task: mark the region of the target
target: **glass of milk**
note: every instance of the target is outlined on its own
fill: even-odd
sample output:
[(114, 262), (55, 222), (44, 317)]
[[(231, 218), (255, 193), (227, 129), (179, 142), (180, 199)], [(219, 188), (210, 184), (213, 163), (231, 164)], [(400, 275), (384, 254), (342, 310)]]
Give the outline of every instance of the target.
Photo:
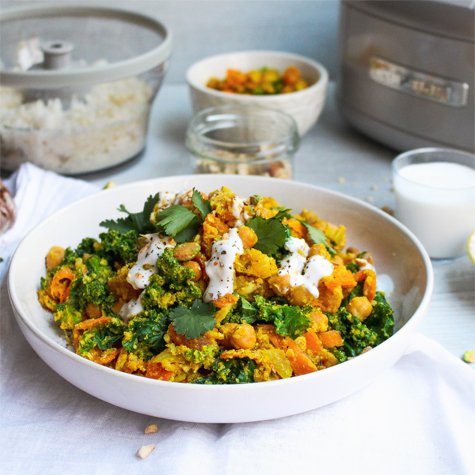
[(422, 148), (403, 153), (394, 159), (392, 169), (396, 202), (396, 217), (416, 235), (426, 249), (431, 258), (440, 259), (448, 259), (462, 256), (466, 251), (466, 244), (470, 235), (475, 229), (475, 155), (458, 150), (438, 148)]

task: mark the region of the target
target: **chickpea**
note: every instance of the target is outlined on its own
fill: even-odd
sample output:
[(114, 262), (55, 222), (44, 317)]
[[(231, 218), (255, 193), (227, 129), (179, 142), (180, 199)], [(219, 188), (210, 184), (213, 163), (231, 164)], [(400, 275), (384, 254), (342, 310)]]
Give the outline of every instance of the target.
[(319, 255), (324, 257), (329, 260), (331, 260), (331, 257), (329, 253), (324, 244), (314, 244), (310, 249), (308, 255), (309, 260), (313, 256)]
[(302, 284), (301, 286), (290, 288), (290, 294), (288, 298), (291, 305), (302, 307), (306, 305), (311, 303), (315, 298)]
[(188, 261), (183, 264), (184, 267), (188, 267), (191, 268), (195, 275), (192, 279), (193, 282), (200, 280), (202, 276), (202, 272), (201, 267), (198, 262), (194, 261)]
[(238, 234), (241, 239), (242, 240), (244, 249), (250, 249), (256, 244), (258, 239), (256, 234), (254, 230), (246, 226), (241, 226), (238, 230)]
[(61, 247), (57, 246), (53, 246), (49, 251), (46, 257), (46, 266), (47, 270), (49, 270), (53, 268), (55, 268), (63, 261), (65, 253), (65, 249)]
[(368, 298), (363, 296), (364, 297), (354, 297), (349, 303), (346, 308), (349, 313), (356, 317), (361, 321), (364, 321), (371, 313), (373, 308)]
[(269, 278), (268, 283), (271, 289), (278, 295), (282, 296), (288, 293), (290, 289), (290, 275), (279, 275), (277, 274)]
[(237, 328), (238, 324), (234, 323), (228, 323), (223, 325), (219, 329), (222, 334), (223, 334), (224, 338), (222, 339), (220, 343), (224, 348), (228, 349), (232, 349), (234, 347), (231, 343), (231, 337), (233, 333)]
[(340, 256), (334, 256), (331, 260), (331, 262), (335, 265), (345, 265), (343, 258)]
[(256, 342), (256, 334), (254, 329), (251, 325), (247, 324), (239, 324), (236, 328), (231, 335), (230, 340), (231, 345), (236, 349), (251, 349), (255, 346)]

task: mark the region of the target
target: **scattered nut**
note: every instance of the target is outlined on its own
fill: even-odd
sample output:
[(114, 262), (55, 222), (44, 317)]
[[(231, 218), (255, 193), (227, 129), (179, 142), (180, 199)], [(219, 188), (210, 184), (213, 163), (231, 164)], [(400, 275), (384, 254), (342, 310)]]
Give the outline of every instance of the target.
[(377, 191), (378, 190), (378, 186), (375, 185), (371, 187), (372, 192), (373, 191)]
[(347, 180), (343, 177), (339, 177), (338, 180), (339, 183), (345, 183), (346, 181)]
[(371, 196), (367, 196), (366, 199), (367, 202), (372, 203), (374, 202), (374, 198)]
[(145, 434), (156, 433), (158, 430), (158, 428), (156, 424), (152, 424), (152, 425), (147, 426), (144, 432)]
[(380, 209), (383, 211), (392, 216), (394, 216), (394, 210), (387, 206), (384, 206)]
[(143, 459), (145, 458), (154, 450), (155, 446), (154, 444), (150, 444), (150, 445), (143, 446), (138, 450), (136, 455), (139, 457)]

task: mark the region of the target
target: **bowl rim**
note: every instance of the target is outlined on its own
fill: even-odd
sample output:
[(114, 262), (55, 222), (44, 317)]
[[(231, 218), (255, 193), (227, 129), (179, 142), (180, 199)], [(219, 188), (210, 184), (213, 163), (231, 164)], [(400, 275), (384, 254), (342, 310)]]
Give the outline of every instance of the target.
[[(329, 79), (329, 74), (326, 68), (320, 63), (308, 57), (299, 54), (269, 50), (246, 50), (220, 54), (204, 58), (194, 63), (187, 69), (185, 77), (189, 86), (202, 92), (217, 97), (224, 98), (237, 97), (245, 103), (249, 102), (262, 101), (263, 103), (275, 101), (284, 101), (290, 97), (294, 98), (306, 95), (322, 88), (324, 89), (328, 83)], [(284, 94), (261, 95), (257, 96), (253, 95), (246, 95), (234, 93), (227, 93), (210, 88), (200, 84), (194, 80), (193, 74), (195, 69), (210, 61), (221, 59), (225, 59), (230, 56), (267, 56), (287, 58), (302, 62), (314, 68), (319, 74), (318, 80), (310, 86), (302, 90)]]
[[(253, 391), (262, 390), (271, 386), (294, 384), (292, 381), (319, 377), (323, 374), (333, 374), (346, 370), (350, 364), (356, 367), (363, 356), (368, 360), (373, 358), (380, 353), (382, 347), (388, 342), (398, 341), (411, 335), (417, 327), (430, 302), (434, 284), (433, 268), (428, 254), (416, 236), (396, 219), (379, 209), (361, 200), (342, 193), (319, 186), (293, 181), (288, 182), (327, 193), (335, 197), (344, 198), (365, 208), (387, 219), (409, 237), (419, 252), (425, 266), (427, 280), (422, 300), (414, 313), (402, 327), (384, 342), (366, 353), (345, 362), (345, 365), (339, 364), (314, 373), (279, 380), (248, 384), (213, 385), (185, 384), (140, 377), (100, 365), (78, 355), (74, 352), (54, 341), (36, 327), (21, 306), (14, 284), (17, 261), (21, 261), (21, 251), (27, 240), (40, 228), (48, 225), (50, 221), (56, 220), (57, 216), (92, 199), (97, 198), (97, 193), (87, 196), (60, 209), (46, 218), (34, 227), (21, 241), (11, 259), (8, 275), (8, 293), (15, 317), (39, 340), (53, 350), (57, 351), (67, 358), (97, 372), (104, 372), (110, 376), (114, 375), (119, 378), (153, 387), (162, 387), (180, 391), (208, 392), (212, 391), (229, 392), (247, 391), (249, 387), (257, 388)], [(173, 179), (179, 180), (215, 178), (220, 176), (255, 181), (270, 181), (275, 183), (276, 178), (267, 177), (209, 174), (183, 175), (169, 176), (134, 182), (105, 190), (97, 190), (101, 193), (114, 193), (139, 186), (146, 186), (151, 183)]]

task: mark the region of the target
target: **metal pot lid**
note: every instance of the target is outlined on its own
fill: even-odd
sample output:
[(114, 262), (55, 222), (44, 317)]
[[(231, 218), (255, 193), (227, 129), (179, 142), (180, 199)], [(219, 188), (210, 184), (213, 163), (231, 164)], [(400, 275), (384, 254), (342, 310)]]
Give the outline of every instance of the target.
[(151, 17), (130, 11), (109, 8), (74, 6), (45, 6), (8, 9), (0, 12), (0, 80), (2, 85), (19, 88), (54, 89), (64, 87), (85, 87), (83, 85), (109, 82), (140, 74), (150, 70), (167, 60), (171, 54), (172, 36), (170, 29), (159, 21)]
[(436, 35), (474, 43), (475, 39), (475, 0), (428, 0), (424, 1), (416, 0), (362, 0), (358, 1), (352, 0), (341, 0), (344, 6), (361, 11), (378, 18), (413, 29)]

